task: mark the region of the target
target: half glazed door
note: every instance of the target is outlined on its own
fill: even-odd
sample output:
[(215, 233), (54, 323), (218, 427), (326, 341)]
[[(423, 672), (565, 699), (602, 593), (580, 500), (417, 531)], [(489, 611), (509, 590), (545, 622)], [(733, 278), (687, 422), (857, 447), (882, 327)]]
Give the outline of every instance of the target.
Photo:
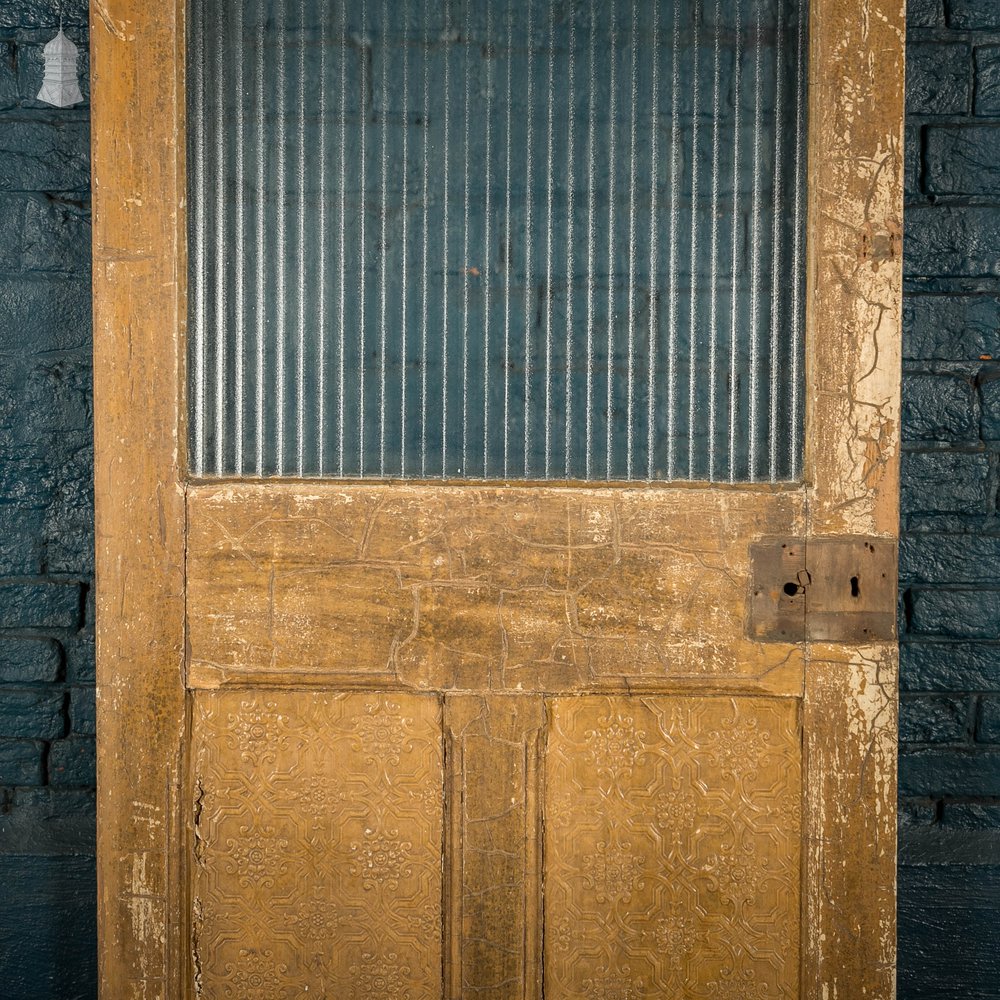
[(674, 0), (508, 0), (203, 0), (159, 5), (95, 0), (93, 11), (98, 556), (101, 983), (104, 997), (560, 999), (892, 997), (894, 989), (895, 650), (903, 0)]

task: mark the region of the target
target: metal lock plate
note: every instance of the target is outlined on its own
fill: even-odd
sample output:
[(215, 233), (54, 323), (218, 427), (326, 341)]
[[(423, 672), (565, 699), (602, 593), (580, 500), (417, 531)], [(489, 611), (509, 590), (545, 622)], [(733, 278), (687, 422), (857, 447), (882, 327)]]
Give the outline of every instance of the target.
[(897, 554), (895, 541), (889, 539), (847, 536), (831, 538), (788, 538), (760, 541), (751, 546), (751, 587), (748, 635), (761, 641), (825, 641), (851, 643), (893, 640), (896, 636), (896, 602)]

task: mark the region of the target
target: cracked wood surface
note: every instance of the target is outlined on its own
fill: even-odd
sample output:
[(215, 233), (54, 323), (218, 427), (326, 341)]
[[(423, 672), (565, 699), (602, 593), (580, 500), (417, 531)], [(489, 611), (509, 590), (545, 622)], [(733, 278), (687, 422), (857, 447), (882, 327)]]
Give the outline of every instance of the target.
[(801, 652), (791, 644), (760, 644), (743, 636), (750, 584), (749, 542), (756, 537), (803, 524), (802, 495), (790, 490), (735, 491), (565, 488), (499, 489), (454, 486), (347, 486), (339, 484), (243, 483), (192, 487), (189, 496), (188, 612), (191, 684), (209, 686), (266, 675), (281, 677), (324, 674), (428, 689), (557, 691), (692, 679), (704, 683), (735, 678), (785, 690), (801, 684)]

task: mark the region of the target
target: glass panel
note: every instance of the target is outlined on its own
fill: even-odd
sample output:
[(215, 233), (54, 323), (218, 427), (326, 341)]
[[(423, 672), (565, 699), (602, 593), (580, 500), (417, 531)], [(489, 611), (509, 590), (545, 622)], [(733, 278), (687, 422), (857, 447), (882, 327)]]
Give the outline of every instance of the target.
[(199, 475), (631, 480), (783, 481), (799, 478), (802, 433), (806, 0), (507, 0), (338, 0), (192, 0), (189, 31), (190, 377), (192, 470)]

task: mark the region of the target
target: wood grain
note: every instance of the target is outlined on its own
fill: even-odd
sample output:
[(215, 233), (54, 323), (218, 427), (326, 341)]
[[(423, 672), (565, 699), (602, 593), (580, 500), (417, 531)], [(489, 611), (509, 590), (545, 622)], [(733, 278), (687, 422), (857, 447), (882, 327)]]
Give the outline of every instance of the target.
[(181, 451), (185, 252), (183, 204), (185, 183), (180, 4), (150, 4), (135, 0), (94, 0), (91, 17), (95, 401), (95, 469), (97, 620), (99, 969), (101, 997), (169, 1000), (181, 995), (182, 869), (179, 781), (184, 740), (183, 639), (184, 510)]
[(795, 684), (796, 647), (758, 644), (743, 635), (749, 588), (749, 543), (760, 534), (802, 523), (802, 497), (798, 492), (616, 489), (493, 489), (467, 486), (349, 486), (331, 483), (292, 484), (270, 482), (193, 487), (189, 497), (188, 620), (192, 682), (209, 686), (263, 675), (296, 676), (304, 672), (361, 676), (433, 690), (570, 690), (634, 680), (764, 678), (773, 671)]

